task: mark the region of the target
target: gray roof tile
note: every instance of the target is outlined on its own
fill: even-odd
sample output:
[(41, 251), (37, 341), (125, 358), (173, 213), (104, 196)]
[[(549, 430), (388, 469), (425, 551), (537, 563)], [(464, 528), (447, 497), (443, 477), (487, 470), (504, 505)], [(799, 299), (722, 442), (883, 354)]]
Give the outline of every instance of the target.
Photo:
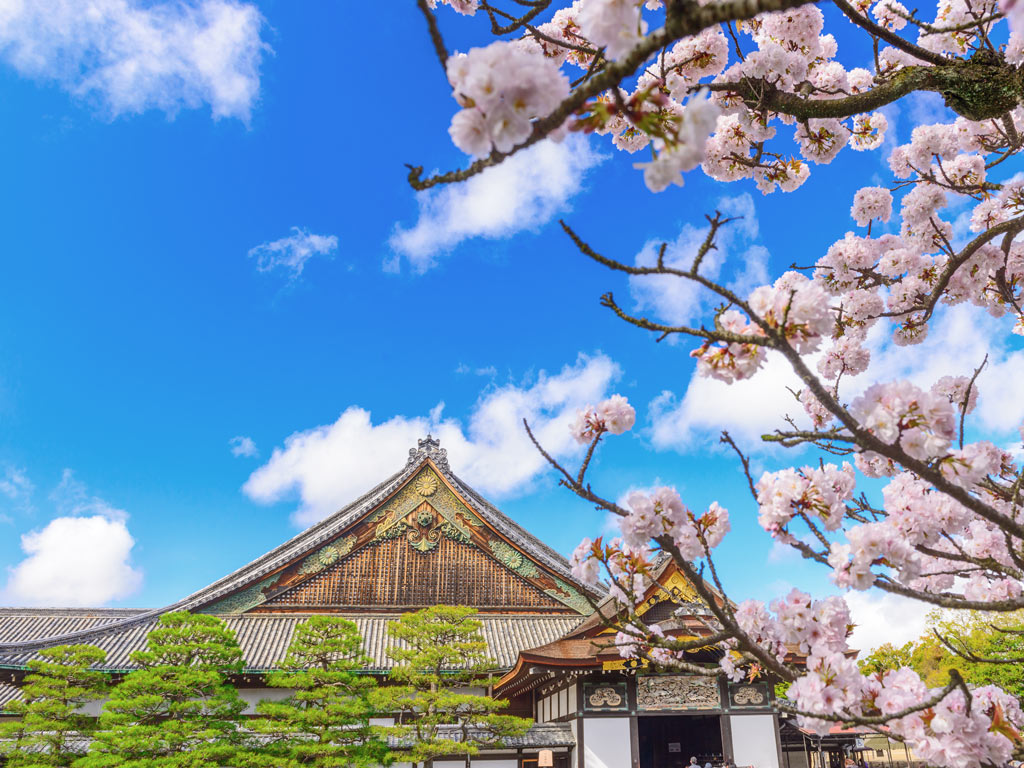
[[(140, 623), (107, 626), (112, 620), (103, 614), (91, 617), (78, 616), (68, 611), (54, 610), (49, 617), (40, 617), (37, 611), (19, 612), (15, 609), (4, 609), (0, 614), (0, 644), (11, 644), (0, 655), (0, 665), (24, 666), (36, 654), (37, 646), (33, 641), (44, 641), (46, 645), (57, 645), (58, 641), (50, 640), (52, 628), (72, 622), (82, 630), (92, 630), (84, 641), (102, 648), (107, 654), (106, 669), (131, 669), (130, 652), (144, 648), (146, 635), (156, 622), (155, 617)], [(579, 624), (582, 617), (522, 615), (511, 616), (482, 614), (478, 617), (482, 625), (481, 631), (500, 669), (509, 669), (515, 664), (519, 651), (553, 642)], [(242, 614), (221, 617), (236, 634), (248, 670), (272, 669), (283, 659), (297, 624), (306, 619), (305, 615)], [(386, 670), (392, 666), (386, 652), (392, 643), (387, 627), (399, 617), (395, 614), (358, 614), (347, 616), (356, 623), (364, 639), (364, 649), (372, 661), (373, 669)]]

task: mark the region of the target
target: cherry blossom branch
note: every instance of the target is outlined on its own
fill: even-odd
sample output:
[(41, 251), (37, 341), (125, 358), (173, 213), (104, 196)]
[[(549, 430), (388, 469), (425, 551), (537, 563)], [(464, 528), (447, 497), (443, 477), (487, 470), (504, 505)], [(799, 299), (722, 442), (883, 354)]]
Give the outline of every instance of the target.
[(919, 59), (937, 66), (942, 66), (948, 64), (950, 59), (909, 42), (895, 33), (876, 23), (861, 14), (846, 0), (833, 0), (834, 4), (855, 24), (866, 30), (874, 36)]
[(566, 98), (547, 116), (534, 122), (530, 136), (506, 152), (494, 151), (488, 157), (476, 160), (464, 169), (446, 172), (423, 178), (423, 167), (410, 165), (407, 181), (414, 190), (421, 191), (436, 186), (464, 181), (497, 164), (540, 141), (564, 125), (567, 120), (590, 99), (610, 89), (615, 88), (626, 78), (632, 75), (654, 53), (682, 38), (694, 35), (711, 26), (727, 22), (748, 20), (762, 13), (784, 10), (819, 1), (815, 0), (723, 0), (706, 6), (693, 4), (671, 3), (674, 12), (668, 14), (663, 28), (649, 35), (627, 55), (619, 60), (611, 63)]
[(704, 86), (712, 91), (737, 94), (752, 110), (767, 110), (792, 116), (800, 120), (832, 118), (846, 118), (873, 111), (917, 91), (931, 91), (943, 94), (954, 111), (976, 121), (1003, 116), (1019, 104), (1022, 94), (1019, 77), (1015, 71), (1003, 64), (947, 59), (943, 58), (942, 66), (906, 66), (887, 77), (870, 90), (835, 99), (810, 99), (800, 93), (784, 91), (765, 81), (746, 79), (736, 82), (714, 82)]
[(843, 722), (860, 725), (883, 725), (935, 707), (950, 694), (958, 690), (962, 691), (965, 697), (967, 710), (970, 711), (971, 704), (973, 697), (970, 690), (959, 671), (954, 668), (949, 670), (950, 683), (938, 692), (924, 701), (898, 711), (874, 716), (861, 715), (847, 712), (839, 714), (825, 714), (803, 711), (784, 700), (776, 701), (779, 709), (789, 713), (822, 720)]
[(417, 0), (417, 6), (424, 17), (427, 23), (429, 35), (437, 57), (441, 65), (442, 70), (446, 71), (448, 57), (448, 53), (436, 20), (436, 18), (429, 5), (427, 0)]
[(1024, 215), (995, 225), (974, 238), (959, 253), (949, 260), (937, 278), (934, 286), (924, 301), (917, 304), (911, 309), (899, 312), (882, 312), (878, 317), (894, 317), (906, 315), (916, 312), (924, 312), (924, 321), (929, 319), (956, 271), (965, 263), (983, 246), (1001, 234), (1012, 238), (1024, 230)]

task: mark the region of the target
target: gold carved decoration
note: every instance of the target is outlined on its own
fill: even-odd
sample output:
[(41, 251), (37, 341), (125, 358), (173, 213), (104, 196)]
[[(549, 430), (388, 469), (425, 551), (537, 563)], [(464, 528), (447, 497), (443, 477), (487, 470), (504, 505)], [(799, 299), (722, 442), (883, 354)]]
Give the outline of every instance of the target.
[(637, 615), (641, 616), (656, 605), (667, 600), (679, 603), (686, 602), (699, 602), (699, 597), (691, 583), (680, 572), (674, 571), (666, 580), (664, 584), (655, 586), (652, 594), (637, 610)]
[(622, 658), (618, 659), (610, 660), (602, 662), (602, 667), (603, 671), (613, 671), (628, 670), (640, 668), (646, 668), (649, 664), (648, 660), (643, 658)]
[(734, 704), (742, 706), (759, 706), (767, 703), (764, 689), (760, 686), (754, 686), (746, 685), (735, 688), (732, 697)]
[(708, 709), (721, 709), (721, 699), (717, 677), (675, 675), (643, 676), (637, 679), (637, 703), (638, 709), (650, 711)]
[(319, 572), (333, 564), (351, 552), (356, 542), (356, 535), (351, 535), (341, 539), (337, 540), (308, 555), (302, 562), (297, 572), (301, 575), (305, 575)]
[(616, 691), (614, 687), (607, 686), (603, 686), (594, 689), (590, 694), (588, 698), (590, 706), (595, 708), (606, 707), (619, 707), (622, 703), (622, 696)]
[(437, 491), (439, 484), (437, 476), (432, 473), (422, 473), (417, 479), (414, 484), (414, 488), (419, 495), (424, 497), (428, 497), (432, 495)]
[(369, 523), (376, 523), (373, 541), (380, 542), (405, 536), (413, 548), (423, 554), (435, 550), (442, 536), (467, 544), (472, 543), (471, 528), (483, 526), (482, 521), (443, 483), (431, 467), (424, 467), (413, 479), (388, 502), (387, 507), (370, 516)]

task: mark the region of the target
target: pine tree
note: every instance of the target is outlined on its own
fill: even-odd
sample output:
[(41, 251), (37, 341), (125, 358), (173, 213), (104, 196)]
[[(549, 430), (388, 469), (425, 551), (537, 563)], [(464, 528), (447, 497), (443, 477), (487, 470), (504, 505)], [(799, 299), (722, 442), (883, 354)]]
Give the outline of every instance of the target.
[(238, 722), (244, 703), (227, 680), (227, 674), (241, 671), (242, 656), (232, 631), (219, 619), (213, 616), (180, 612), (163, 615), (147, 637), (147, 650), (134, 652), (130, 658), (141, 668), (130, 673), (113, 691), (100, 716), (99, 727), (88, 755), (76, 764), (76, 768), (177, 768), (216, 768), (230, 763), (240, 740)]
[(24, 766), (52, 766), (63, 768), (79, 757), (83, 738), (88, 738), (96, 719), (81, 712), (82, 705), (105, 697), (106, 681), (104, 674), (93, 668), (105, 662), (105, 652), (90, 645), (53, 646), (39, 651), (39, 657), (28, 662), (29, 672), (22, 688), (22, 701), (12, 703), (8, 710), (21, 717), (16, 721), (0, 723), (1, 754), (5, 753), (7, 768), (20, 768)]
[(484, 746), (501, 746), (505, 739), (526, 733), (533, 720), (502, 714), (509, 702), (472, 692), (472, 687), (488, 689), (496, 681), (491, 675), (497, 664), (487, 655), (487, 645), (480, 632), (481, 623), (475, 619), (476, 609), (459, 606), (433, 606), (414, 613), (405, 614), (389, 627), (392, 638), (403, 641), (403, 646), (390, 648), (387, 653), (397, 663), (389, 676), (393, 685), (379, 688), (375, 699), (380, 710), (394, 714), (398, 721), (386, 731), (409, 749), (396, 754), (396, 759), (421, 763), (443, 755), (464, 755), (466, 763)]
[(368, 698), (376, 686), (376, 679), (358, 673), (370, 664), (362, 650), (362, 639), (355, 623), (339, 617), (313, 616), (297, 627), (281, 670), (266, 677), (269, 686), (295, 690), (286, 701), (261, 701), (257, 710), (265, 719), (254, 724), (254, 729), (264, 742), (264, 746), (241, 758), (239, 763), (248, 766), (272, 766), (276, 768), (332, 768), (336, 766), (373, 766), (387, 761), (387, 745), (379, 730), (370, 724), (373, 708)]

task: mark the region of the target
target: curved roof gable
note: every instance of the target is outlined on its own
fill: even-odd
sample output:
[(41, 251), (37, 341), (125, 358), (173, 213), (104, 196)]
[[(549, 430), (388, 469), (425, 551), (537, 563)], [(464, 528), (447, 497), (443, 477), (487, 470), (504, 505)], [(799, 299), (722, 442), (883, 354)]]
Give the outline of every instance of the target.
[[(292, 612), (402, 611), (422, 606), (405, 603), (362, 605), (330, 602), (331, 594), (317, 586), (333, 574), (333, 584), (350, 585), (353, 575), (344, 571), (361, 553), (392, 547), (392, 560), (377, 564), (376, 583), (395, 578), (394, 558), (403, 558), (421, 565), (445, 550), (450, 572), (446, 577), (458, 596), (462, 581), (459, 570), (472, 558), (489, 571), (475, 577), (505, 594), (500, 605), (480, 606), (482, 610), (502, 613), (587, 615), (600, 595), (573, 577), (566, 559), (519, 526), (451, 472), (446, 452), (430, 435), (409, 451), (409, 458), (402, 469), (347, 506), (255, 560), (176, 603), (157, 610), (135, 612), (89, 628), (77, 629), (25, 642), (0, 642), (0, 656), (59, 643), (90, 642), (90, 638), (147, 624), (164, 613), (182, 610), (227, 615)], [(303, 590), (313, 595), (302, 600), (295, 597)]]

